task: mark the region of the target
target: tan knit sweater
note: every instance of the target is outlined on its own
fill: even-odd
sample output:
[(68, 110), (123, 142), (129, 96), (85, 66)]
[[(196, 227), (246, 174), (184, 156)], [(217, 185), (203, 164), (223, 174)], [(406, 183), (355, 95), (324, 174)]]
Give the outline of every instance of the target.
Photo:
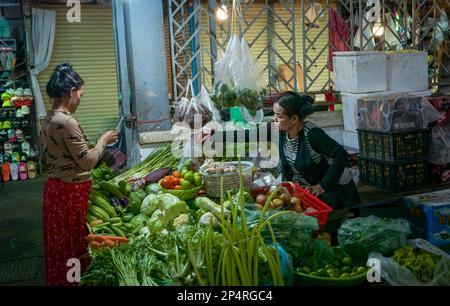
[(96, 146), (92, 147), (89, 143), (89, 139), (79, 124), (77, 120), (72, 117), (70, 113), (57, 110), (50, 110), (45, 120), (41, 135), (42, 161), (48, 168), (49, 176), (70, 183), (75, 183), (87, 181), (91, 179), (90, 172), (95, 166), (101, 158), (105, 150), (105, 144), (98, 142)]

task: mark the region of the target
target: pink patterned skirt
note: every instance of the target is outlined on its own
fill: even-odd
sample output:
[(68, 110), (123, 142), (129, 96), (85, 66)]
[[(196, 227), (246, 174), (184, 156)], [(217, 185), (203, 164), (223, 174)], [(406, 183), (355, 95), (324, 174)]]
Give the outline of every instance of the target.
[(46, 284), (53, 286), (63, 286), (78, 285), (77, 279), (84, 271), (89, 263), (89, 258), (87, 252), (86, 229), (86, 216), (88, 205), (88, 200), (92, 185), (92, 181), (80, 183), (67, 183), (57, 179), (49, 177), (46, 181), (43, 198), (43, 224), (44, 246)]

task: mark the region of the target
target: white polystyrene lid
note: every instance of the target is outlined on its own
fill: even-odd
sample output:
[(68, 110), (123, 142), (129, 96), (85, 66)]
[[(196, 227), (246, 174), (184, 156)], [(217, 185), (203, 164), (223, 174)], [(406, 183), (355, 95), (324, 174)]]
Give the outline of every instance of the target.
[(375, 55), (384, 55), (384, 52), (380, 51), (347, 51), (343, 52), (333, 52), (334, 56), (358, 56)]

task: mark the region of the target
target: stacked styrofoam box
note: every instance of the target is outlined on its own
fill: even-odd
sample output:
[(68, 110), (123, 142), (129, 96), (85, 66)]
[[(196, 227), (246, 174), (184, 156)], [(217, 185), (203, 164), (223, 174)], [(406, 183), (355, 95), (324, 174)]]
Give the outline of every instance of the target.
[(387, 89), (386, 54), (380, 51), (363, 51), (361, 52), (335, 52), (333, 57), (334, 73), (335, 90), (347, 93), (362, 93), (384, 91)]
[(400, 92), (423, 91), (428, 89), (428, 64), (427, 59), (428, 55), (426, 51), (421, 51), (410, 50), (406, 51), (390, 51), (386, 52), (387, 76), (387, 90), (390, 91)]

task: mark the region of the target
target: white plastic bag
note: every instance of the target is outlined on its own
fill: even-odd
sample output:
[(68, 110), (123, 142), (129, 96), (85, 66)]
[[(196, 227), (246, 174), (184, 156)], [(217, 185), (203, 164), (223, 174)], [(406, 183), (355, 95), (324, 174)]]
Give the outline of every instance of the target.
[(436, 127), (432, 129), (431, 143), (429, 151), (428, 161), (433, 164), (438, 165), (445, 165), (450, 162), (450, 127), (440, 127), (438, 128)]
[(204, 127), (203, 126), (211, 120), (213, 115), (212, 113), (205, 103), (208, 103), (209, 97), (202, 92), (198, 96), (194, 96), (189, 100), (188, 97), (189, 91), (191, 91), (193, 96), (194, 95), (193, 85), (191, 79), (189, 79), (186, 91), (186, 96), (181, 98), (176, 107), (174, 117), (174, 122), (184, 122), (188, 124), (191, 129)]
[(407, 242), (412, 247), (421, 249), (433, 254), (441, 256), (441, 258), (437, 263), (434, 269), (434, 272), (432, 280), (426, 284), (419, 281), (417, 279), (410, 270), (397, 264), (395, 261), (390, 258), (385, 257), (379, 253), (374, 252), (369, 254), (370, 259), (374, 258), (380, 260), (380, 272), (382, 279), (392, 286), (428, 286), (443, 285), (450, 286), (450, 256), (424, 239), (414, 239)]

